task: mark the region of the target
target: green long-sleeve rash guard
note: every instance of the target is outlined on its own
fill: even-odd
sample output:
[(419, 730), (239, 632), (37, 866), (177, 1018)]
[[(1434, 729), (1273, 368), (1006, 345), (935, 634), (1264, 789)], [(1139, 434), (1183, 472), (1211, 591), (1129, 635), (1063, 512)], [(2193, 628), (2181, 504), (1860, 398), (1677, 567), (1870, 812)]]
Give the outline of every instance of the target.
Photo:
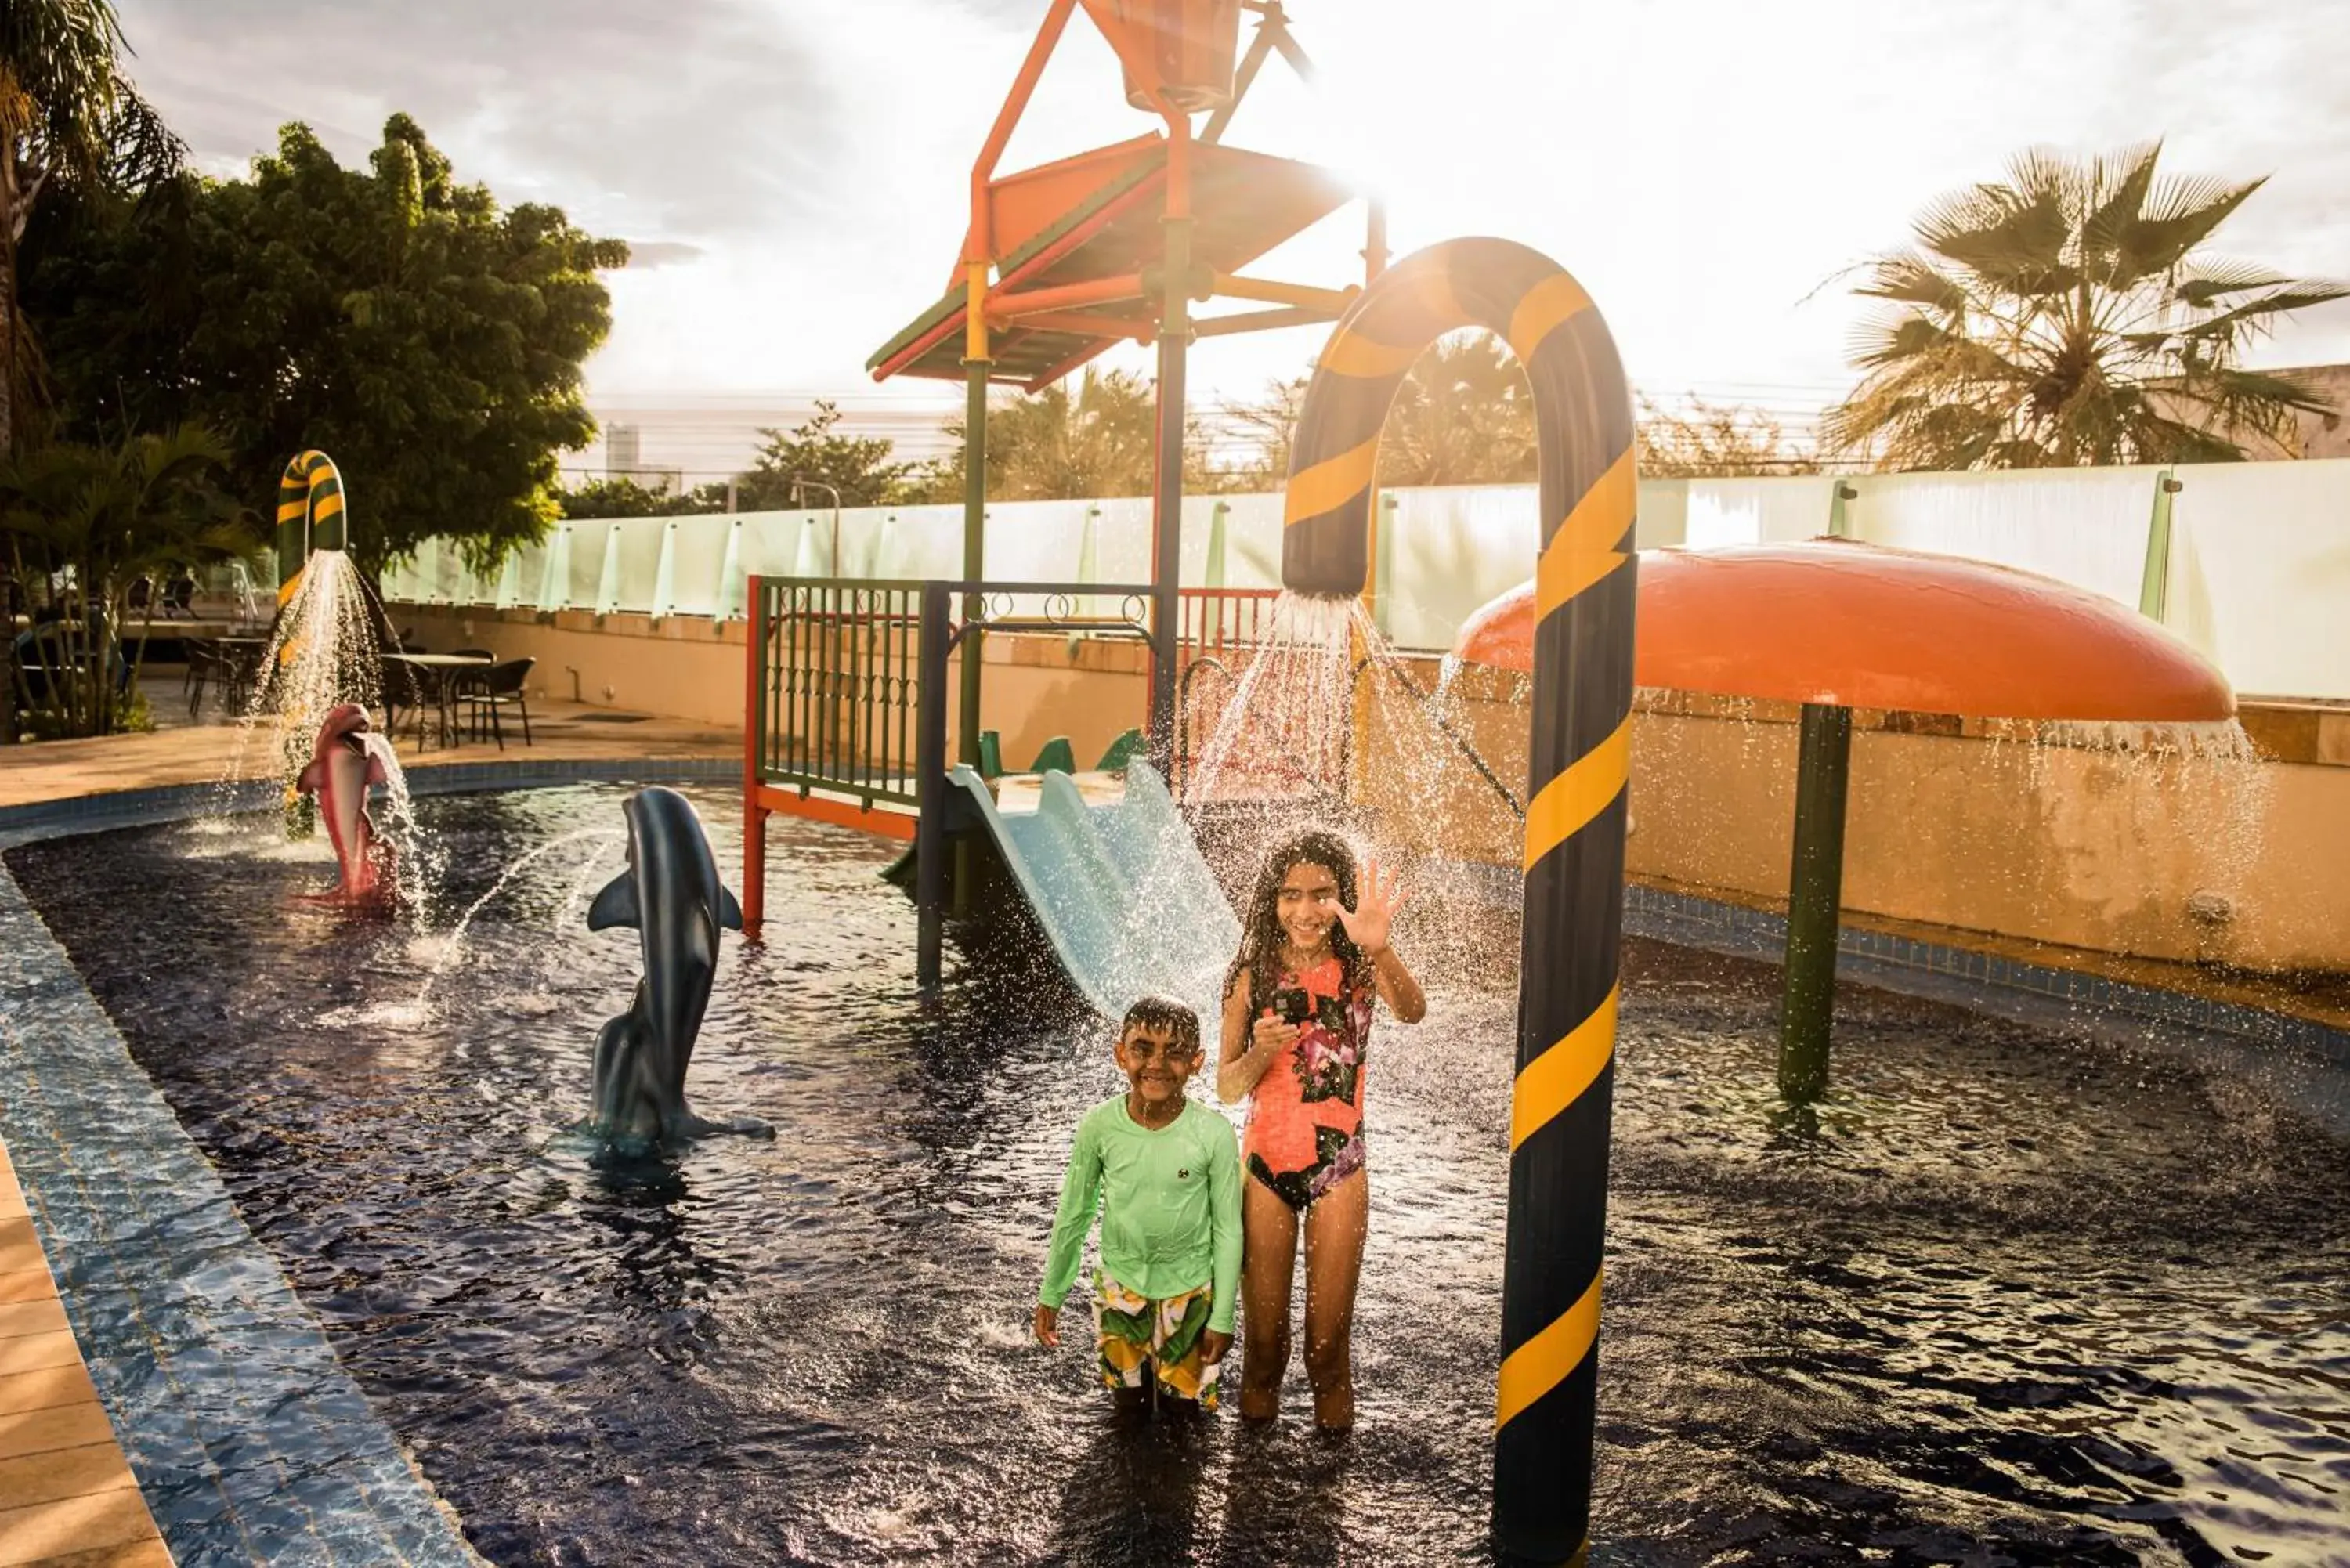
[(1232, 1328), (1242, 1254), (1241, 1173), (1234, 1129), (1223, 1116), (1190, 1100), (1175, 1120), (1163, 1128), (1149, 1129), (1133, 1121), (1122, 1096), (1092, 1107), (1079, 1124), (1054, 1228), (1040, 1303), (1058, 1310), (1077, 1273), (1085, 1240), (1098, 1207), (1102, 1215), (1100, 1251), (1104, 1271), (1121, 1287), (1160, 1301), (1212, 1282), (1211, 1330), (1229, 1334)]

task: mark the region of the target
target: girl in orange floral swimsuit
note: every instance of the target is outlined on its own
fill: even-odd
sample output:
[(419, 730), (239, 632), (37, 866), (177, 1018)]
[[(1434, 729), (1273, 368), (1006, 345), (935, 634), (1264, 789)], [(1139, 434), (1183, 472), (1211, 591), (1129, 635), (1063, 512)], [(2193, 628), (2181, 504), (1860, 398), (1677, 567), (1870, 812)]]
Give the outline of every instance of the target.
[(1289, 1302), (1301, 1215), (1306, 1252), (1305, 1356), (1318, 1426), (1336, 1432), (1352, 1427), (1351, 1323), (1367, 1218), (1368, 1189), (1362, 1119), (1367, 1047), (1376, 997), (1405, 1023), (1418, 1023), (1427, 1009), (1421, 989), (1388, 942), (1390, 920), (1402, 902), (1397, 879), (1370, 860), (1359, 879), (1352, 849), (1331, 833), (1310, 829), (1274, 846), (1264, 861), (1245, 919), (1242, 947), (1227, 975), (1217, 1087), (1224, 1101), (1249, 1098), (1243, 1203), (1242, 1416), (1260, 1420), (1274, 1417), (1290, 1350)]

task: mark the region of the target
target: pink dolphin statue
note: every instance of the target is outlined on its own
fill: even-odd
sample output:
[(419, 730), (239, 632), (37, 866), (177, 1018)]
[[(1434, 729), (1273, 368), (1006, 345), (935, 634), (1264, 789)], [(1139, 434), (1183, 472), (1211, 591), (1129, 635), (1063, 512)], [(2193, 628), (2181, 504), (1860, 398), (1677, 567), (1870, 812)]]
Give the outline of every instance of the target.
[(369, 789), (387, 779), (381, 760), (368, 750), (364, 739), (370, 727), (366, 709), (348, 702), (332, 710), (321, 724), (311, 760), (297, 779), (299, 792), (318, 795), (320, 811), (340, 866), (339, 883), (331, 898), (354, 902), (373, 900), (384, 895), (383, 868), (388, 848), (377, 838), (367, 812)]

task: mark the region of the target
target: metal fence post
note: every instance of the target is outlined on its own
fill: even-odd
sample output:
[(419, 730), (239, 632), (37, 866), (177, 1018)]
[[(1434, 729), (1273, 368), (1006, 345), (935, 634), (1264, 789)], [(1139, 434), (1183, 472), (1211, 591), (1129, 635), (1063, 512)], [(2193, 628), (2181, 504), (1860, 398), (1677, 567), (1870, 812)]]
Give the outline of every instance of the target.
[(1840, 477), (1833, 481), (1826, 532), (1830, 537), (1846, 538), (1851, 535), (1846, 503), (1858, 498), (1858, 491)]
[(745, 940), (759, 941), (764, 912), (765, 808), (760, 799), (764, 747), (766, 704), (765, 679), (766, 670), (765, 646), (768, 625), (760, 576), (754, 575), (747, 581), (746, 674), (744, 774), (744, 870), (741, 901)]
[(946, 671), (950, 585), (933, 580), (923, 584), (918, 652), (920, 690), (916, 761), (918, 815), (916, 842), (918, 930), (917, 984), (924, 1000), (935, 999), (941, 981), (943, 909), (945, 896)]
[(2173, 498), (2184, 486), (2167, 467), (2158, 473), (2151, 513), (2138, 608), (2142, 614), (2159, 623), (2165, 617), (2173, 513)]

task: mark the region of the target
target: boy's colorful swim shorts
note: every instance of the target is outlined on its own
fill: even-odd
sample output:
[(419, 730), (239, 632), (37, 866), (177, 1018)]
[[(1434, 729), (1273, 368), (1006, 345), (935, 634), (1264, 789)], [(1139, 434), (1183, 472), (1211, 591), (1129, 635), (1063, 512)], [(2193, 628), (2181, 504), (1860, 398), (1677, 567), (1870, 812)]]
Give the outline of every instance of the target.
[(1211, 1311), (1212, 1289), (1205, 1285), (1170, 1299), (1153, 1300), (1126, 1290), (1105, 1273), (1097, 1275), (1095, 1309), (1101, 1376), (1106, 1388), (1142, 1388), (1146, 1361), (1153, 1366), (1163, 1393), (1197, 1401), (1205, 1410), (1217, 1408), (1217, 1384), (1222, 1363), (1204, 1364), (1201, 1341)]

